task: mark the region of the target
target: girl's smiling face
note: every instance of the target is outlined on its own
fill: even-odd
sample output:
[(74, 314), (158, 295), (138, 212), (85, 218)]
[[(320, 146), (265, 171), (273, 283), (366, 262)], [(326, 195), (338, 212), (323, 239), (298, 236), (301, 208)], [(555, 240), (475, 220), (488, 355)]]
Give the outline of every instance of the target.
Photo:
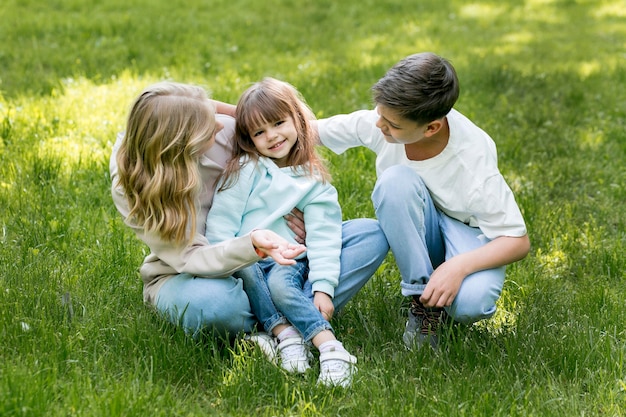
[(298, 135), (292, 116), (287, 116), (277, 121), (264, 123), (249, 131), (249, 135), (253, 142), (257, 150), (262, 155), (271, 158), (280, 167), (285, 167), (287, 163), (287, 159), (293, 146), (295, 145), (298, 139)]

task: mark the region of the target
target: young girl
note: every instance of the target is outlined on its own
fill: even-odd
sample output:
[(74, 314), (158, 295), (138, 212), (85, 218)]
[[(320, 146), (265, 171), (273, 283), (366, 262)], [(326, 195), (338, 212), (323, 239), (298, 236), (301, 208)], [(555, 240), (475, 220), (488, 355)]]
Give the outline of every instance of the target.
[[(254, 313), (267, 332), (277, 337), (281, 366), (288, 371), (302, 373), (309, 369), (310, 354), (306, 343), (311, 342), (320, 352), (320, 373), (318, 382), (328, 385), (349, 386), (355, 369), (356, 358), (348, 353), (336, 338), (328, 321), (334, 310), (332, 299), (339, 275), (339, 257), (341, 249), (341, 212), (337, 199), (337, 192), (328, 182), (328, 174), (322, 162), (315, 152), (316, 139), (309, 123), (312, 113), (296, 90), (288, 84), (269, 77), (255, 84), (244, 93), (237, 104), (235, 142), (232, 159), (227, 164), (222, 181), (207, 219), (206, 236), (210, 241), (221, 241), (246, 234), (258, 228), (270, 229), (295, 243), (294, 234), (287, 225), (283, 217), (295, 207), (302, 211), (307, 229), (306, 241), (307, 253), (299, 258), (295, 265), (283, 266), (268, 258), (236, 273), (242, 280)], [(313, 297), (304, 290), (307, 277), (311, 284)]]

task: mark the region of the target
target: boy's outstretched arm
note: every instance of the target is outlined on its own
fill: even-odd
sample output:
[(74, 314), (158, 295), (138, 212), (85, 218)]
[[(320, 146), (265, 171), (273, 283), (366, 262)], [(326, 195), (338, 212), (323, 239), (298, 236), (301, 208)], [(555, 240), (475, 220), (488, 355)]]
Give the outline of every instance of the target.
[(475, 272), (507, 265), (524, 258), (530, 252), (530, 241), (527, 234), (521, 237), (501, 236), (481, 247), (472, 251), (457, 255), (442, 264), (433, 272), (420, 300), (426, 307), (443, 307), (450, 306), (455, 298), (465, 277)]

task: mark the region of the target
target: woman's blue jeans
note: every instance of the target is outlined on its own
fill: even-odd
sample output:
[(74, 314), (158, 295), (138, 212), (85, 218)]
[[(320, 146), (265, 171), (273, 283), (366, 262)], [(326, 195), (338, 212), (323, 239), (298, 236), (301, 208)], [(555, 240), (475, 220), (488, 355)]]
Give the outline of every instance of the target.
[[(402, 278), (401, 286), (403, 296), (421, 295), (433, 271), (446, 260), (458, 254), (468, 252), (489, 242), (479, 228), (471, 227), (444, 214), (435, 207), (429, 192), (419, 175), (409, 167), (397, 165), (386, 169), (380, 176), (375, 186), (372, 197), (377, 217), (387, 238)], [(446, 308), (447, 313), (457, 322), (470, 323), (492, 316), (496, 310), (496, 302), (501, 293), (505, 276), (505, 267), (480, 271), (472, 274), (465, 278), (452, 305)]]
[[(171, 322), (182, 326), (187, 332), (195, 335), (205, 329), (212, 330), (216, 335), (231, 338), (243, 332), (248, 333), (254, 330), (257, 322), (250, 305), (249, 299), (243, 288), (242, 280), (232, 277), (218, 279), (197, 277), (183, 273), (168, 279), (160, 289), (156, 302), (157, 310), (165, 314)], [(387, 255), (389, 246), (378, 222), (372, 219), (354, 219), (343, 223), (340, 275), (333, 302), (338, 312), (367, 282), (371, 278)], [(304, 290), (306, 294), (311, 293), (310, 284), (307, 280)]]
[(235, 276), (243, 280), (244, 289), (249, 298), (253, 313), (254, 313), (266, 332), (270, 333), (279, 324), (291, 323), (299, 332), (305, 341), (309, 341), (323, 330), (333, 330), (329, 322), (325, 320), (313, 303), (310, 284), (305, 290), (304, 285), (307, 281), (308, 271), (308, 263), (306, 259), (298, 260), (295, 265), (279, 265), (272, 258), (267, 258), (251, 266), (236, 272)]

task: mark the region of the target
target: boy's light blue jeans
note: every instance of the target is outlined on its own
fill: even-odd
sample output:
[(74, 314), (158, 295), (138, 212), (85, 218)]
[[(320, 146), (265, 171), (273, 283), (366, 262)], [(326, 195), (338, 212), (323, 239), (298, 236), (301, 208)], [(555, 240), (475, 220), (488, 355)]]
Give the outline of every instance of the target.
[[(257, 322), (251, 310), (249, 299), (243, 288), (242, 280), (232, 277), (218, 279), (197, 277), (183, 273), (167, 280), (160, 289), (156, 303), (157, 310), (167, 316), (170, 321), (183, 327), (187, 333), (196, 335), (204, 329), (212, 330), (216, 336), (231, 338), (241, 333), (248, 333), (254, 330)], [(368, 281), (386, 257), (389, 246), (378, 222), (373, 219), (355, 219), (343, 222), (340, 275), (333, 302), (337, 311), (344, 307), (347, 303)], [(310, 285), (307, 280), (304, 291), (312, 297)]]
[[(387, 168), (378, 179), (373, 192), (372, 197), (377, 217), (387, 238), (402, 278), (401, 286), (403, 296), (421, 295), (433, 271), (446, 260), (458, 254), (470, 251), (489, 242), (479, 228), (475, 228), (453, 219), (436, 209), (429, 192), (419, 175), (409, 167), (400, 165)], [(496, 310), (496, 302), (501, 293), (505, 276), (505, 266), (500, 268), (485, 270), (471, 274), (465, 278), (452, 305), (446, 308), (447, 313), (456, 321), (469, 324), (492, 316)]]
[(315, 336), (323, 330), (333, 330), (329, 322), (325, 320), (311, 300), (311, 287), (304, 289), (308, 274), (308, 263), (306, 259), (298, 260), (295, 265), (279, 265), (272, 258), (268, 258), (237, 272), (233, 275), (242, 279), (245, 292), (247, 293), (252, 309), (258, 320), (263, 326), (265, 331), (269, 333), (279, 324), (291, 323), (299, 332), (305, 341), (309, 342)]

